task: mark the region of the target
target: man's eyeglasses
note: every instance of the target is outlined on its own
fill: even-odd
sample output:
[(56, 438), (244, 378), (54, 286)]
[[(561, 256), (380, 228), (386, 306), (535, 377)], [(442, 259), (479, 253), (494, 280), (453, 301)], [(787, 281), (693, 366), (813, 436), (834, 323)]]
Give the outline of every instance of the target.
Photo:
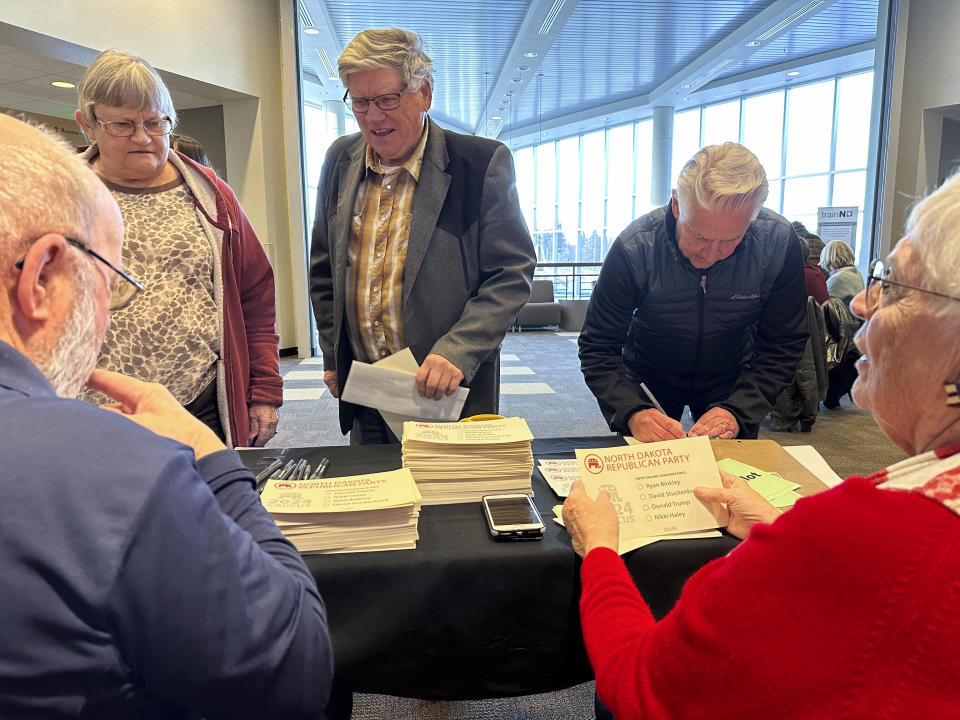
[[(124, 282), (118, 284), (112, 292), (109, 307), (109, 311), (116, 311), (126, 308), (132, 301), (136, 295), (144, 289), (143, 285), (81, 241), (64, 236), (67, 243), (100, 261), (119, 276)], [(25, 260), (25, 256), (15, 263), (15, 267), (22, 271)]]
[(130, 121), (103, 121), (95, 117), (94, 119), (107, 134), (116, 137), (129, 137), (134, 135), (138, 127), (142, 127), (147, 134), (153, 136), (163, 136), (169, 134), (172, 128), (172, 123), (169, 118), (165, 118), (158, 120), (152, 120), (141, 123)]
[(349, 90), (344, 94), (343, 101), (356, 113), (365, 113), (369, 110), (369, 106), (372, 101), (381, 111), (387, 111), (395, 109), (400, 106), (400, 100), (402, 96), (406, 91), (408, 87), (404, 86), (398, 93), (390, 93), (371, 98), (349, 97)]
[(957, 297), (942, 293), (907, 284), (891, 281), (887, 277), (893, 269), (885, 266), (883, 261), (877, 260), (873, 265), (866, 284), (866, 312), (873, 313), (879, 305), (883, 291), (889, 286), (893, 286), (916, 291), (948, 299), (960, 301), (960, 297)]

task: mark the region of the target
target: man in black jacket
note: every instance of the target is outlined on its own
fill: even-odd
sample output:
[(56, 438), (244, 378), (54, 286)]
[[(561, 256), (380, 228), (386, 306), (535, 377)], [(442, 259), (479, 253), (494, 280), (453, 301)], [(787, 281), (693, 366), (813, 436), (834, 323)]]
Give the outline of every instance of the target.
[[(582, 372), (612, 430), (649, 442), (685, 436), (679, 420), (686, 405), (696, 421), (689, 434), (752, 439), (780, 391), (792, 380), (807, 337), (805, 314), (806, 293), (800, 248), (795, 231), (783, 217), (761, 207), (769, 189), (766, 176), (755, 155), (739, 144), (704, 147), (684, 166), (669, 204), (631, 222), (610, 248), (591, 298), (579, 342)], [(665, 411), (660, 412), (641, 384), (645, 385)]]

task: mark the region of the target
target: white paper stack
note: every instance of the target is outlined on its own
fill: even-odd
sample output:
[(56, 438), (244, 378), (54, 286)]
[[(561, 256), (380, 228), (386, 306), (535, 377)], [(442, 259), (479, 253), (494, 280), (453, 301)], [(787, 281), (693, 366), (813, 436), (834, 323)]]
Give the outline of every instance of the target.
[(402, 464), (412, 472), (426, 505), (479, 502), (483, 495), (503, 493), (532, 493), (531, 478), (534, 463), (531, 448), (532, 434), (524, 419), (515, 417), (481, 422), (449, 423), (404, 422), (402, 445)]
[(381, 473), (301, 481), (270, 480), (261, 495), (261, 501), (283, 533), (301, 553), (335, 553), (414, 549), (418, 538), (417, 526), (421, 504), (421, 496), (409, 470), (403, 469)]

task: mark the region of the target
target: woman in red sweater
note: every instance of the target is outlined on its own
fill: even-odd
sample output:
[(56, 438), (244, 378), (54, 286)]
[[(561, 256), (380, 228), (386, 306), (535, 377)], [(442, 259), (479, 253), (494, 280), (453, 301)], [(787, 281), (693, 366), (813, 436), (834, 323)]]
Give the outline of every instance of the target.
[(862, 353), (852, 396), (859, 406), (870, 409), (885, 434), (912, 457), (867, 477), (852, 477), (838, 487), (802, 501), (782, 516), (741, 480), (725, 476), (725, 489), (697, 488), (698, 498), (728, 503), (731, 534), (749, 538), (727, 556), (708, 564), (689, 580), (673, 611), (657, 623), (618, 558), (618, 518), (605, 491), (593, 501), (578, 482), (563, 508), (564, 521), (583, 560), (581, 614), (585, 643), (595, 672), (598, 695), (619, 720), (635, 718), (960, 718), (960, 413), (956, 384), (960, 377), (960, 201), (960, 177), (954, 176), (913, 210), (905, 235), (885, 262), (875, 264), (866, 289), (854, 298), (851, 309), (866, 321), (855, 340)]

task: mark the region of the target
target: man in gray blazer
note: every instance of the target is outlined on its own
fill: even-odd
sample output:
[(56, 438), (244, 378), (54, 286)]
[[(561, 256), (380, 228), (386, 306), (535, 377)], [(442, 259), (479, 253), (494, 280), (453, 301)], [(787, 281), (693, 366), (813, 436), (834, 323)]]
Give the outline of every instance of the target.
[[(497, 412), (499, 403), (499, 348), (506, 331), (529, 295), (536, 260), (532, 241), (521, 214), (510, 151), (497, 141), (445, 131), (426, 116), (432, 102), (432, 65), (417, 34), (403, 29), (364, 30), (349, 43), (338, 60), (338, 72), (347, 89), (344, 99), (353, 109), (362, 133), (337, 139), (328, 150), (319, 184), (310, 263), (311, 295), (324, 362), (324, 382), (337, 397), (354, 359), (371, 363), (409, 346), (420, 367), (416, 380), (420, 395), (437, 399), (463, 385), (471, 388), (462, 416)], [(376, 411), (340, 401), (340, 426), (354, 444), (396, 441)]]

